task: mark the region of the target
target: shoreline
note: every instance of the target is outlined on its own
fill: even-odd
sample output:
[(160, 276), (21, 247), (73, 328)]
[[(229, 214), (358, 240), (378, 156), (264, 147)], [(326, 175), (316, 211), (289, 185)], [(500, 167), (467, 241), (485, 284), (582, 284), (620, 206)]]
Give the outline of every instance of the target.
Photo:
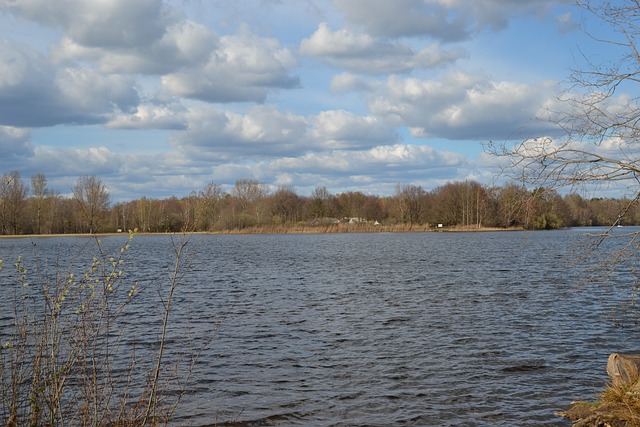
[[(430, 233), (465, 232), (526, 231), (520, 227), (507, 228), (487, 227), (463, 227), (457, 226), (451, 227), (435, 228), (428, 226), (368, 226), (364, 227), (348, 225), (332, 226), (322, 227), (267, 227), (210, 231), (176, 232), (172, 231), (162, 232), (147, 232), (133, 231), (133, 235), (178, 235), (182, 234), (199, 235), (248, 235), (253, 234), (257, 235), (264, 234), (338, 234), (361, 233)], [(0, 235), (0, 239), (35, 238), (78, 237), (93, 237), (126, 236), (130, 232), (125, 231), (121, 232), (79, 233), (55, 234), (34, 234), (12, 235)]]

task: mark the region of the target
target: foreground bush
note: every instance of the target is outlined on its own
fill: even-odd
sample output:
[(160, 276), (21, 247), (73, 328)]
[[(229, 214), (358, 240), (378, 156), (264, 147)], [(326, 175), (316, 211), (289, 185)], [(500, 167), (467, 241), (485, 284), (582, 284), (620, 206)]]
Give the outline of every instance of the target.
[[(184, 387), (196, 357), (173, 360), (167, 358), (166, 338), (174, 293), (188, 261), (185, 250), (186, 238), (174, 243), (175, 261), (167, 281), (159, 286), (162, 317), (157, 331), (147, 331), (159, 337), (152, 349), (137, 349), (129, 334), (130, 319), (125, 319), (127, 309), (138, 297), (141, 290), (126, 269), (125, 258), (133, 237), (131, 232), (128, 239), (115, 254), (107, 254), (100, 240), (95, 239), (96, 255), (90, 265), (85, 266), (78, 275), (70, 267), (48, 266), (36, 257), (35, 265), (29, 267), (19, 256), (14, 264), (15, 274), (5, 274), (12, 268), (0, 260), (0, 269), (4, 268), (4, 280), (0, 278), (0, 286), (12, 286), (13, 300), (4, 303), (13, 306), (13, 317), (2, 319), (0, 351), (0, 415), (7, 426), (58, 426), (155, 425), (169, 422), (184, 391)], [(163, 390), (172, 389), (171, 399), (163, 397)]]

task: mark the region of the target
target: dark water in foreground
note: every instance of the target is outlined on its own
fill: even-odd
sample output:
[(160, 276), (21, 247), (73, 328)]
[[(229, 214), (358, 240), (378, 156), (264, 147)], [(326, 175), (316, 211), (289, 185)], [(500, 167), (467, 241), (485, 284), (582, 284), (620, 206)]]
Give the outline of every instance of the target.
[[(576, 288), (581, 273), (570, 265), (584, 229), (550, 232), (535, 232), (297, 235), (194, 236), (189, 244), (194, 256), (193, 264), (176, 296), (175, 324), (197, 337), (217, 329), (212, 341), (200, 358), (178, 414), (177, 425), (236, 425), (387, 426), (391, 425), (462, 426), (562, 426), (570, 424), (553, 414), (575, 400), (592, 398), (606, 379), (605, 366), (608, 353), (639, 349), (637, 325), (618, 326), (611, 309), (630, 296), (630, 278), (617, 274), (618, 286), (587, 285)], [(137, 236), (132, 243), (130, 275), (140, 281), (140, 286), (154, 286), (172, 265), (169, 236)], [(157, 335), (144, 332), (156, 321), (158, 313), (144, 304), (145, 299), (158, 296), (153, 292), (142, 292), (135, 308), (133, 327), (139, 337), (153, 341)], [(40, 253), (78, 254), (87, 238), (33, 239)], [(11, 260), (20, 252), (27, 257), (32, 247), (32, 239), (0, 239), (0, 259)], [(105, 245), (120, 245), (126, 237), (103, 238)]]

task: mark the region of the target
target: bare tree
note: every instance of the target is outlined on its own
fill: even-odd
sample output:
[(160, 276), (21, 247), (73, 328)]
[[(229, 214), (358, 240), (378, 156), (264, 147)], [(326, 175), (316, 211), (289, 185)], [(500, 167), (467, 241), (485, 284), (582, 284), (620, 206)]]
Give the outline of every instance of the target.
[(296, 193), (293, 189), (286, 187), (281, 187), (275, 192), (271, 198), (271, 212), (274, 218), (274, 222), (278, 224), (295, 224), (301, 217), (302, 208), (304, 203), (303, 201)]
[(256, 180), (244, 178), (236, 181), (233, 191), (234, 196), (240, 201), (241, 209), (242, 210), (241, 214), (245, 214), (254, 217), (256, 225), (259, 225), (263, 217), (263, 211), (267, 208), (263, 202), (268, 193), (267, 187)]
[(625, 0), (618, 2), (607, 2), (588, 0), (578, 0), (578, 5), (610, 27), (617, 37), (613, 40), (599, 40), (623, 53), (617, 62), (596, 63), (585, 54), (586, 66), (573, 72), (570, 78), (570, 86), (560, 97), (563, 111), (550, 113), (558, 127), (565, 132), (562, 138), (541, 137), (528, 139), (514, 146), (500, 145), (490, 145), (490, 152), (510, 158), (514, 178), (539, 186), (558, 188), (564, 186), (587, 188), (603, 188), (613, 184), (626, 184), (635, 201), (640, 195), (640, 158), (636, 146), (640, 139), (640, 111), (639, 98), (626, 95), (624, 91), (640, 82), (640, 55), (635, 42), (640, 36), (640, 2), (633, 0)]
[(0, 230), (1, 234), (20, 234), (20, 224), (21, 214), (24, 208), (25, 203), (28, 190), (28, 186), (22, 181), (20, 174), (16, 171), (3, 174), (0, 180)]
[(426, 195), (427, 194), (421, 186), (411, 185), (397, 185), (395, 196), (400, 213), (401, 221), (410, 225), (421, 224), (424, 220), (424, 215)]
[(488, 197), (487, 190), (481, 185), (474, 181), (467, 180), (465, 181), (452, 182), (438, 188), (433, 192), (434, 200), (434, 204), (438, 207), (434, 210), (438, 219), (438, 223), (444, 223), (448, 225), (459, 225), (465, 227), (482, 227), (485, 220), (488, 208)]
[[(550, 116), (561, 132), (559, 137), (546, 136), (528, 139), (515, 144), (490, 144), (489, 151), (508, 160), (507, 167), (513, 178), (534, 188), (558, 189), (563, 187), (584, 192), (603, 192), (613, 189), (624, 191), (628, 199), (620, 209), (609, 230), (600, 236), (596, 248), (607, 237), (612, 235), (613, 226), (619, 225), (640, 199), (640, 152), (637, 147), (640, 140), (640, 98), (636, 95), (640, 78), (640, 53), (636, 44), (640, 36), (640, 0), (622, 0), (615, 2), (596, 0), (577, 0), (577, 4), (587, 13), (599, 20), (608, 35), (601, 37), (590, 28), (586, 29), (590, 36), (618, 54), (617, 59), (596, 62), (597, 56), (583, 54), (583, 62), (570, 76), (567, 89), (559, 95), (558, 111), (551, 111)], [(622, 251), (603, 253), (601, 261), (592, 263), (598, 275), (613, 268), (621, 261), (629, 259), (630, 252), (638, 249), (639, 234), (624, 233), (629, 240)]]
[(224, 191), (220, 185), (212, 182), (204, 186), (206, 187), (197, 194), (198, 200), (198, 228), (204, 230), (211, 230), (219, 217), (221, 206), (221, 202), (225, 195)]
[(497, 203), (495, 215), (495, 224), (501, 227), (520, 227), (529, 228), (530, 220), (530, 209), (529, 202), (531, 193), (521, 186), (511, 183), (495, 190), (495, 196)]
[(109, 193), (104, 183), (99, 179), (94, 176), (79, 177), (73, 191), (73, 196), (80, 208), (80, 214), (87, 228), (90, 233), (95, 233), (100, 225), (99, 220), (103, 213), (109, 209)]
[(329, 216), (331, 212), (330, 211), (329, 203), (331, 200), (332, 196), (325, 186), (319, 186), (314, 189), (310, 195), (310, 199), (307, 205), (307, 215), (311, 218), (315, 220), (324, 218)]
[(40, 234), (42, 226), (42, 212), (44, 205), (45, 199), (48, 193), (47, 186), (47, 181), (45, 175), (42, 173), (38, 173), (31, 177), (31, 187), (34, 198), (35, 207), (36, 225), (34, 230), (36, 234)]

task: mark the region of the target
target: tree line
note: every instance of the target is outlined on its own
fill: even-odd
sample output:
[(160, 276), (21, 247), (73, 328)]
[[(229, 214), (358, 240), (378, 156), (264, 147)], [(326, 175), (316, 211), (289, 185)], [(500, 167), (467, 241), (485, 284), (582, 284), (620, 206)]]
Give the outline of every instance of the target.
[[(399, 184), (391, 196), (370, 195), (359, 191), (332, 194), (324, 187), (316, 187), (308, 197), (297, 194), (292, 188), (284, 187), (271, 191), (268, 186), (252, 179), (239, 179), (228, 193), (220, 185), (213, 182), (183, 198), (172, 197), (161, 199), (142, 198), (125, 202), (111, 203), (108, 188), (96, 175), (79, 177), (69, 197), (48, 188), (46, 176), (40, 173), (31, 177), (30, 185), (15, 171), (3, 174), (0, 180), (0, 233), (4, 235), (93, 233), (123, 231), (136, 229), (142, 232), (176, 232), (184, 230), (219, 232), (254, 229), (283, 230), (304, 227), (324, 227), (340, 223), (358, 226), (362, 225), (406, 228), (433, 227), (553, 229), (571, 226), (611, 225), (621, 220), (625, 226), (640, 224), (640, 208), (626, 199), (598, 198), (586, 199), (577, 194), (559, 195), (556, 191), (543, 188), (527, 189), (516, 183), (499, 186), (485, 186), (471, 180), (452, 182), (429, 191), (417, 185)], [(624, 218), (619, 218), (620, 212), (625, 212)]]

